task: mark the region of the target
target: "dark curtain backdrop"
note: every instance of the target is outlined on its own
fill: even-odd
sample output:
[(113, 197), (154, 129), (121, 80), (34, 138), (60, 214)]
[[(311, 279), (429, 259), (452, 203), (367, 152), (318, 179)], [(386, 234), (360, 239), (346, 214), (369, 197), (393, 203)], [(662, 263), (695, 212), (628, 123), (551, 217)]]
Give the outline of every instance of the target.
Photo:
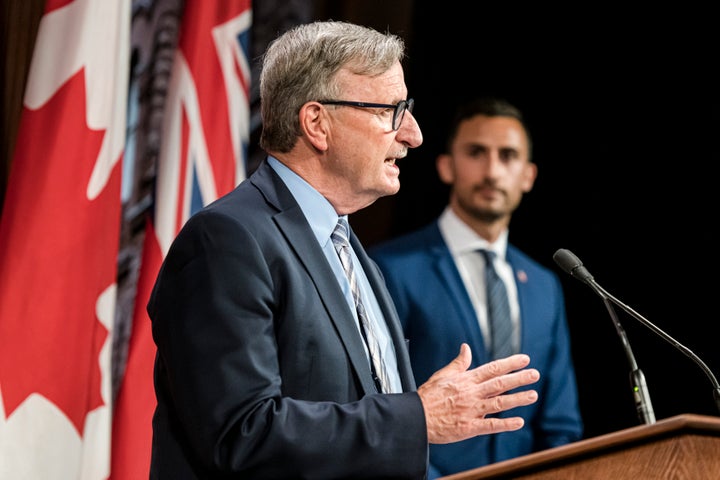
[[(718, 115), (717, 30), (709, 10), (682, 5), (663, 11), (658, 6), (638, 11), (583, 6), (574, 11), (521, 11), (519, 6), (489, 8), (487, 2), (447, 2), (439, 9), (417, 2), (413, 19), (413, 40), (408, 63), (408, 86), (416, 101), (416, 115), (425, 134), (425, 143), (401, 163), (401, 192), (393, 199), (391, 236), (433, 220), (445, 204), (446, 193), (435, 177), (434, 158), (441, 149), (446, 124), (454, 103), (480, 93), (506, 96), (526, 112), (531, 126), (539, 172), (537, 183), (515, 215), (511, 227), (511, 241), (561, 275), (565, 290), (584, 417), (588, 437), (639, 424), (631, 393), (628, 364), (618, 336), (602, 301), (586, 286), (558, 269), (551, 257), (558, 248), (567, 248), (579, 256), (600, 285), (701, 357), (714, 373), (720, 375), (720, 351), (717, 346), (715, 299), (718, 258), (716, 224), (717, 200), (713, 166), (718, 160)], [(718, 415), (710, 380), (694, 362), (619, 309), (617, 310), (639, 365), (644, 371), (657, 419), (683, 413)]]

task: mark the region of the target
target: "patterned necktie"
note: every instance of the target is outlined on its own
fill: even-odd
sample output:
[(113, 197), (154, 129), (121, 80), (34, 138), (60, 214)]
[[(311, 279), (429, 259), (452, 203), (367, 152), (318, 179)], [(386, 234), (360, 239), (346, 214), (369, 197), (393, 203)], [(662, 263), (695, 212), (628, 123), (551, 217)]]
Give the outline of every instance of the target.
[(507, 357), (513, 353), (512, 340), (512, 324), (510, 314), (509, 302), (505, 285), (498, 275), (494, 268), (493, 263), (495, 256), (494, 252), (486, 250), (480, 250), (485, 259), (486, 265), (485, 274), (487, 297), (487, 307), (490, 327), (491, 347), (491, 359)]
[(380, 347), (376, 335), (375, 335), (360, 297), (360, 293), (349, 249), (350, 249), (348, 238), (349, 227), (345, 219), (341, 217), (331, 236), (334, 245), (350, 284), (352, 294), (361, 326), (361, 331), (369, 351), (371, 359), (371, 371), (377, 387), (380, 392), (391, 392), (389, 378), (385, 365), (381, 357)]

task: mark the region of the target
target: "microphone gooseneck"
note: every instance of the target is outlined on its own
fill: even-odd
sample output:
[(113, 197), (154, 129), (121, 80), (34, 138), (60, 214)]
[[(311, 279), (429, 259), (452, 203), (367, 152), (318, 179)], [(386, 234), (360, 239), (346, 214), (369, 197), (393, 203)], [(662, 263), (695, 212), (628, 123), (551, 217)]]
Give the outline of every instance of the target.
[[(714, 400), (719, 411), (720, 409), (720, 385), (712, 371), (696, 354), (634, 310), (613, 296), (598, 284), (576, 256), (567, 249), (558, 249), (553, 256), (556, 263), (567, 273), (590, 286), (603, 300), (610, 311), (617, 328), (619, 324), (611, 305), (607, 302), (612, 302), (681, 352), (695, 362), (703, 371), (712, 383)], [(640, 376), (637, 380), (644, 384), (644, 379), (639, 371)], [(635, 384), (635, 373), (631, 373), (631, 378)], [(642, 411), (639, 404), (638, 412)], [(636, 403), (639, 398), (636, 396)], [(629, 352), (629, 347), (625, 352)]]
[(602, 296), (602, 300), (606, 307), (615, 326), (617, 332), (621, 340), (631, 370), (630, 375), (630, 382), (633, 396), (637, 412), (640, 419), (644, 424), (654, 424), (656, 420), (644, 374), (638, 366), (629, 343), (627, 336), (618, 318), (611, 302), (607, 297)]
[(655, 423), (656, 419), (643, 372), (638, 366), (625, 331), (620, 322), (608, 296), (595, 282), (593, 277), (578, 258), (567, 249), (559, 249), (552, 258), (567, 273), (590, 286), (602, 299), (619, 336), (627, 359), (630, 366), (630, 381), (632, 393), (639, 419), (646, 424)]

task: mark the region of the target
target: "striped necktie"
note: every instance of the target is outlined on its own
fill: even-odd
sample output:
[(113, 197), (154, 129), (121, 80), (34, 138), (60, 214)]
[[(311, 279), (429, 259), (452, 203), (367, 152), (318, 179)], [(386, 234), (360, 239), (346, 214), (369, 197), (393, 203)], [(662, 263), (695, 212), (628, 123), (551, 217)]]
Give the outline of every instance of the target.
[(350, 284), (351, 290), (361, 327), (361, 331), (371, 357), (371, 372), (376, 385), (379, 391), (388, 393), (391, 392), (389, 377), (384, 363), (381, 357), (380, 346), (361, 300), (360, 293), (350, 253), (349, 238), (349, 226), (344, 218), (341, 218), (332, 233), (331, 238)]
[(495, 359), (507, 357), (513, 353), (512, 340), (513, 327), (511, 320), (509, 304), (506, 287), (504, 283), (498, 275), (493, 265), (493, 261), (496, 255), (494, 252), (486, 250), (479, 250), (484, 256), (486, 265), (485, 274), (487, 298), (488, 322), (490, 327), (491, 349), (491, 358)]

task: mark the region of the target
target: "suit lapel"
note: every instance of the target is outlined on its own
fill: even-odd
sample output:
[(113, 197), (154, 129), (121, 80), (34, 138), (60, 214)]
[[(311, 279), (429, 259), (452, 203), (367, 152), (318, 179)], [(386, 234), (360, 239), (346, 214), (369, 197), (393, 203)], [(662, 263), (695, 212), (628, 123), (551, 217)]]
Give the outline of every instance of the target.
[(361, 337), (358, 332), (354, 317), (348, 306), (332, 271), (301, 209), (290, 192), (279, 177), (265, 161), (258, 169), (253, 182), (268, 201), (280, 211), (273, 217), (278, 228), (290, 247), (295, 253), (298, 260), (311, 278), (318, 294), (338, 334), (346, 349), (349, 358), (362, 384), (365, 393), (372, 393), (376, 392)]
[[(525, 265), (523, 259), (518, 255), (516, 255), (513, 246), (508, 244), (506, 258), (512, 269), (513, 273), (513, 277), (516, 287), (520, 319), (526, 318), (523, 312), (530, 311), (528, 303), (529, 303), (528, 296), (532, 290), (527, 288), (529, 279), (525, 269), (523, 268)], [(523, 351), (523, 346), (527, 344), (525, 340), (525, 335), (528, 334), (527, 327), (532, 325), (533, 322), (521, 321), (519, 335), (520, 351)]]
[[(457, 311), (457, 316), (463, 323), (463, 328), (471, 342), (472, 349), (476, 352), (482, 352), (487, 355), (483, 337), (473, 305), (452, 256), (441, 235), (436, 223), (431, 227), (435, 229), (430, 232), (432, 240), (430, 244), (429, 254), (431, 258), (431, 263), (436, 275), (440, 278), (440, 282), (447, 291), (447, 298)], [(483, 358), (475, 356), (472, 363), (479, 364)]]

